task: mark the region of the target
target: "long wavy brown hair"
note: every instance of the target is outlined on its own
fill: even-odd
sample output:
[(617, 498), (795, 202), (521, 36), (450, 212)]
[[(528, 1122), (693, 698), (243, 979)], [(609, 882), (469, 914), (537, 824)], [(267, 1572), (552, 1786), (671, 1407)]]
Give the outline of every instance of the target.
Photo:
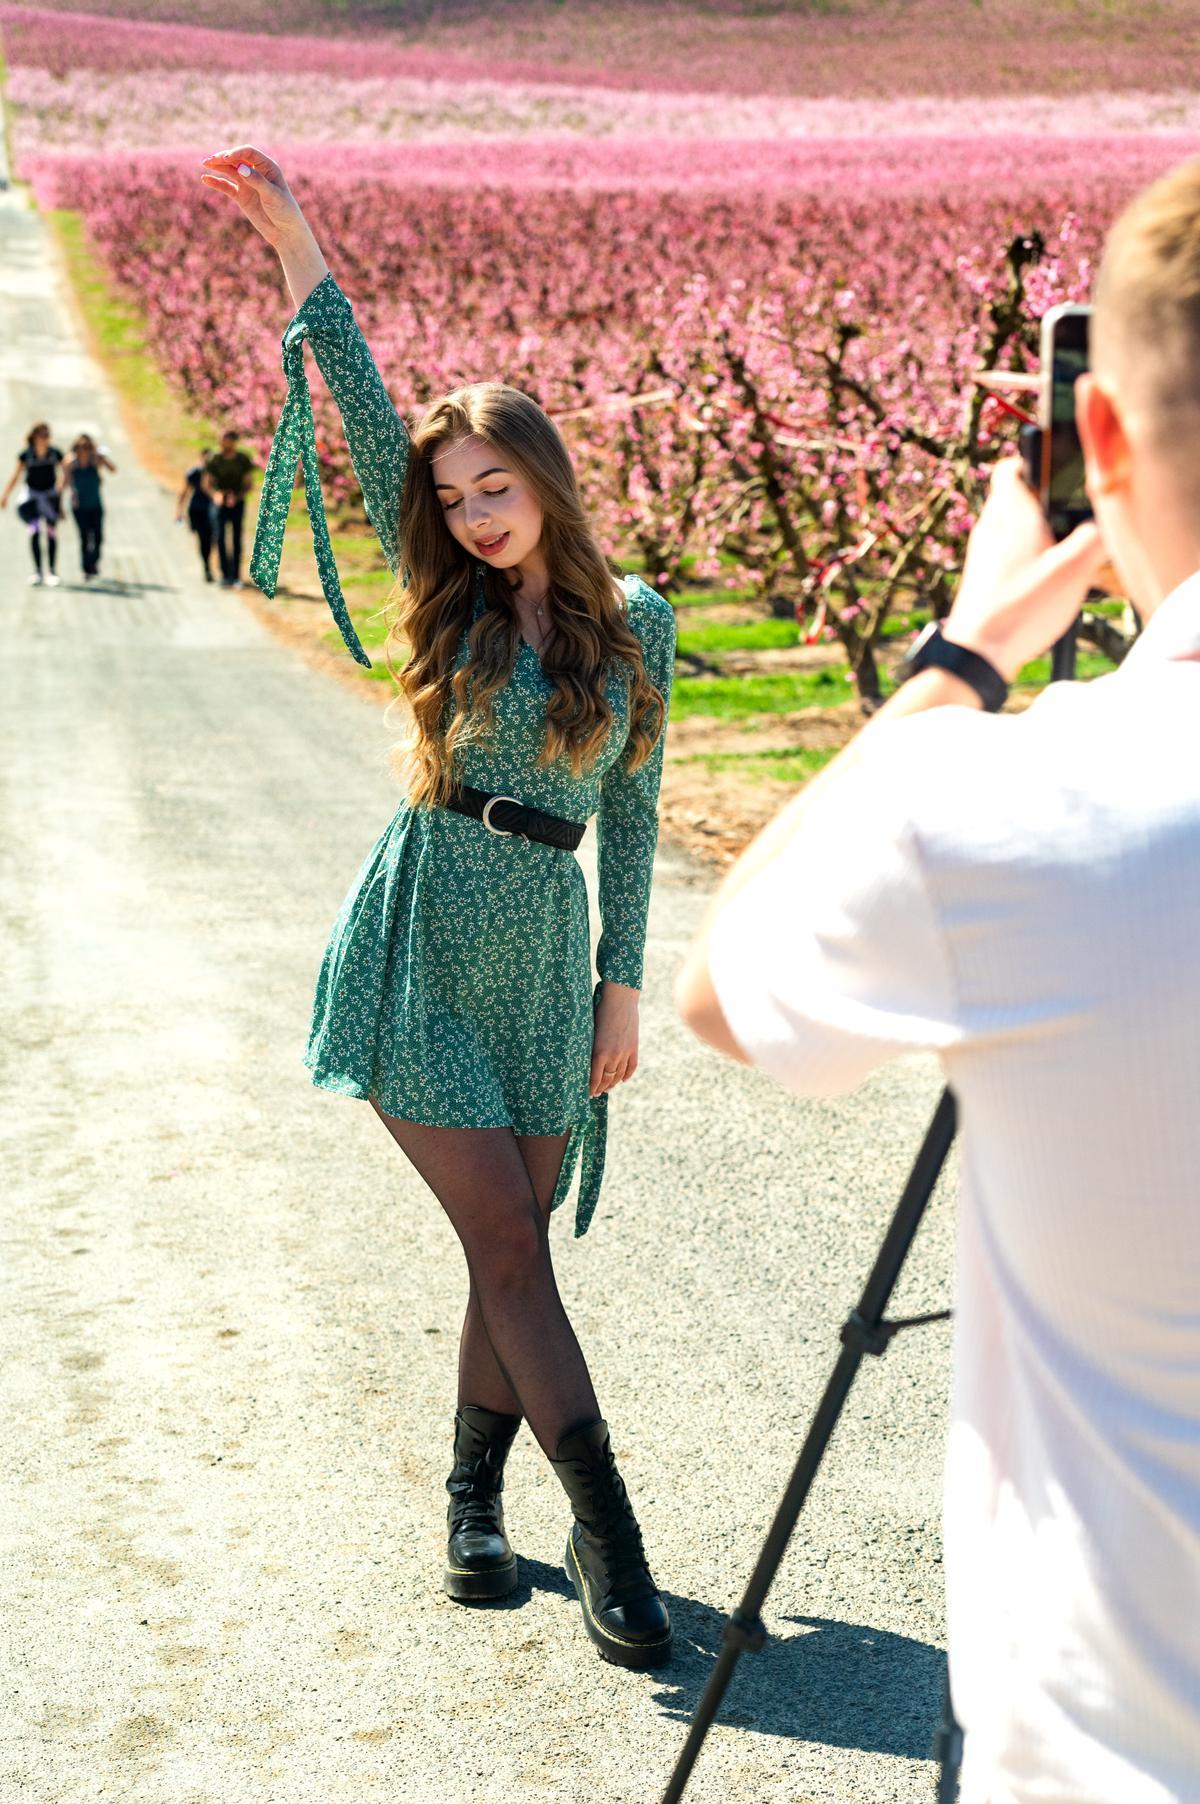
[[(664, 726), (665, 698), (647, 677), (640, 642), (627, 623), (615, 588), (616, 567), (604, 555), (587, 518), (567, 446), (556, 426), (529, 396), (505, 384), (483, 382), (461, 387), (429, 406), (411, 436), (410, 460), (400, 504), (401, 571), (387, 604), (387, 660), (412, 716), (408, 739), (398, 748), (397, 763), (413, 805), (441, 805), (453, 789), (455, 751), (490, 735), (494, 725), (493, 698), (510, 677), (521, 638), (512, 582), (507, 572), (482, 566), (487, 607), (471, 625), (477, 562), (451, 534), (435, 489), (432, 458), (470, 434), (486, 441), (527, 482), (544, 512), (540, 547), (548, 568), (550, 625), (541, 653), (542, 667), (553, 684), (539, 766), (566, 757), (576, 778), (593, 765), (612, 727), (613, 711), (603, 690), (613, 659), (625, 662), (630, 682), (630, 737), (624, 755), (631, 770), (648, 758)], [(461, 632), (469, 625), (468, 658), (457, 673), (453, 666)], [(401, 666), (393, 654), (403, 648), (407, 655)]]

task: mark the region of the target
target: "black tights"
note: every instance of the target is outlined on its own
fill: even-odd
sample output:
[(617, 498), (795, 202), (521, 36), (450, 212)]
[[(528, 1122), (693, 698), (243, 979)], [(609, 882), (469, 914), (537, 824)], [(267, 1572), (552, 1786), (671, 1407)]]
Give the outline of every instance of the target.
[(41, 541), (41, 528), (44, 524), (47, 542), (47, 554), (49, 573), (56, 573), (57, 538), (55, 526), (46, 521), (34, 522), (30, 530), (32, 555), (35, 568), (40, 575), (43, 571)]
[(557, 1291), (549, 1250), (549, 1212), (568, 1136), (517, 1136), (508, 1128), (462, 1129), (422, 1125), (388, 1115), (374, 1105), (385, 1126), (441, 1203), (463, 1246), (471, 1284), (460, 1344), (458, 1402), (525, 1417), (543, 1450), (552, 1457), (559, 1439), (571, 1429), (600, 1415), (586, 1363)]

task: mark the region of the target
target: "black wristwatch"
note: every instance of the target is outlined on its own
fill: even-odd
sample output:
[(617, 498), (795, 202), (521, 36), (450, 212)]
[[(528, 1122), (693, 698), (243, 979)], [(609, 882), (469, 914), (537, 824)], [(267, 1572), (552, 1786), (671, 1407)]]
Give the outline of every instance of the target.
[(922, 670), (933, 667), (947, 670), (968, 684), (978, 695), (986, 711), (995, 712), (1001, 709), (1009, 693), (1009, 686), (991, 662), (980, 654), (945, 638), (939, 622), (931, 621), (920, 633), (897, 668), (897, 680), (902, 683)]

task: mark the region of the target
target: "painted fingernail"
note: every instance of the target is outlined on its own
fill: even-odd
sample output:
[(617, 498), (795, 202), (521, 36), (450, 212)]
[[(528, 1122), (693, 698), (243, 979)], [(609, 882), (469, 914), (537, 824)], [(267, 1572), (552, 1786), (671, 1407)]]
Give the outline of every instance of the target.
[(253, 171), (249, 166), (241, 162), (238, 166), (238, 173), (244, 177), (248, 177), (252, 175)]

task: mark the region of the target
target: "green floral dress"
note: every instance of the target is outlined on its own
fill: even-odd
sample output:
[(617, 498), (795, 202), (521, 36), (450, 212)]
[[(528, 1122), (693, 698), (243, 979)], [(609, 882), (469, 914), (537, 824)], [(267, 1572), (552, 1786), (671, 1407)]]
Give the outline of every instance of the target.
[[(608, 1096), (588, 1097), (594, 1011), (587, 892), (574, 854), (536, 841), (494, 836), (472, 817), (403, 802), (368, 855), (338, 915), (320, 970), (306, 1060), (318, 1085), (341, 1094), (373, 1098), (386, 1113), (417, 1122), (458, 1127), (511, 1126), (517, 1134), (570, 1134), (553, 1206), (565, 1200), (577, 1162), (581, 1171), (574, 1232), (585, 1232), (598, 1200), (604, 1162)], [(640, 988), (665, 732), (648, 760), (631, 773), (623, 756), (630, 726), (627, 673), (615, 666), (605, 684), (615, 719), (596, 766), (576, 779), (565, 760), (537, 767), (551, 686), (533, 646), (519, 636), (509, 681), (494, 697), (496, 731), (464, 751), (458, 780), (581, 823), (596, 815), (601, 936), (596, 958), (600, 978)], [(400, 563), (396, 525), (410, 442), (343, 292), (327, 273), (296, 313), (281, 341), (289, 391), (264, 475), (250, 575), (266, 595), (274, 595), (296, 464), (301, 459), (321, 585), (347, 645), (359, 662), (369, 664), (346, 610), (330, 546), (319, 482), (311, 401), (303, 359), (305, 336), (340, 410), (367, 512), (393, 573)], [(637, 577), (624, 578), (627, 618), (642, 645), (648, 677), (670, 702), (676, 627), (671, 604)], [(473, 618), (487, 605), (479, 566)], [(464, 629), (456, 663), (468, 656)]]

